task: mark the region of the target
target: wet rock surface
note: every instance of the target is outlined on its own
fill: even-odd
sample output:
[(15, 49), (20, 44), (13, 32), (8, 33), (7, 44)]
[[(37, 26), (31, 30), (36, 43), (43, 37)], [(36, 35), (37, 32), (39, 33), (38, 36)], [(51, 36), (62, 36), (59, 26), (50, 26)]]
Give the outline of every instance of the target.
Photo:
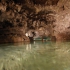
[[(11, 0), (11, 1), (5, 0), (1, 0), (0, 5), (0, 43), (9, 42), (23, 42), (30, 41), (29, 37), (28, 37), (25, 35), (28, 31), (33, 30), (35, 31), (33, 32), (37, 32), (38, 36), (42, 36), (42, 37), (46, 36), (47, 37), (51, 37), (51, 40), (64, 41), (70, 40), (70, 15), (69, 10), (70, 12), (70, 1), (68, 0), (64, 1), (66, 0), (47, 0), (46, 3), (48, 4), (44, 4), (44, 1), (42, 5), (41, 3), (43, 2), (39, 1), (41, 2), (39, 6), (39, 2), (35, 1), (35, 2), (31, 0), (32, 1), (28, 0), (27, 1), (23, 0), (23, 2), (20, 0), (21, 1), (17, 0), (13, 0), (15, 1)], [(48, 2), (50, 3), (47, 3)]]

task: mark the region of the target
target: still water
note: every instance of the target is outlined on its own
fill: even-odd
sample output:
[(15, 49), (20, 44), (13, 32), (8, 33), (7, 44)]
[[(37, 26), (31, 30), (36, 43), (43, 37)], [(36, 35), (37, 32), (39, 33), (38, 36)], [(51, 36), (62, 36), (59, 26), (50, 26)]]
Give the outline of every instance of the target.
[(22, 43), (8, 44), (1, 44), (0, 47), (0, 70), (70, 70), (70, 42), (45, 42), (37, 41), (33, 43), (25, 43), (27, 44)]

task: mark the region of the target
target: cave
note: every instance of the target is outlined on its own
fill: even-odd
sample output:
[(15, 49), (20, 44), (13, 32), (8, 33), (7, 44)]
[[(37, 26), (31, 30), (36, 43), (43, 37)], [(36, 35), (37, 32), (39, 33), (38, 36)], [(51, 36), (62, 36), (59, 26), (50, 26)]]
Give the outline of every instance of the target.
[[(56, 37), (56, 41), (60, 40), (65, 41), (66, 39), (66, 41), (68, 40), (69, 42), (70, 37), (69, 39), (70, 33), (69, 35), (70, 31), (70, 30), (69, 26), (70, 28), (69, 17), (70, 13), (69, 12), (70, 8), (69, 10), (70, 6), (70, 1), (68, 0), (67, 1), (63, 0), (42, 0), (44, 1), (40, 0), (9, 0), (11, 1), (7, 0), (1, 0), (0, 3), (0, 13), (1, 11), (0, 16), (1, 14), (0, 19), (0, 32), (2, 32), (0, 36), (0, 37), (1, 39), (3, 37), (3, 41), (0, 39), (0, 43), (1, 41), (8, 42), (13, 42), (30, 41), (29, 37), (26, 37), (25, 34), (27, 32), (30, 30), (33, 30), (38, 31), (39, 34), (43, 36), (50, 37), (52, 41), (52, 37), (54, 38), (53, 41)], [(7, 37), (4, 37), (5, 35)], [(61, 35), (62, 34), (64, 35)]]

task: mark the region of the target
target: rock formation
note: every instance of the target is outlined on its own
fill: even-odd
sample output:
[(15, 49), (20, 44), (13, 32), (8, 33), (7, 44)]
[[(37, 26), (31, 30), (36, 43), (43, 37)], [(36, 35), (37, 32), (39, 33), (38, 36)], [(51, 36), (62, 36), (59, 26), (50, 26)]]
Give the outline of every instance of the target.
[(63, 41), (69, 41), (70, 39), (70, 14), (69, 10), (70, 12), (70, 1), (68, 0), (42, 0), (44, 1), (40, 0), (9, 0), (11, 1), (7, 0), (0, 0), (0, 43), (13, 42), (23, 42), (30, 41), (29, 36), (28, 38), (25, 34), (30, 30), (33, 30), (39, 32), (37, 33), (41, 35), (39, 36), (47, 36), (51, 37), (52, 40)]

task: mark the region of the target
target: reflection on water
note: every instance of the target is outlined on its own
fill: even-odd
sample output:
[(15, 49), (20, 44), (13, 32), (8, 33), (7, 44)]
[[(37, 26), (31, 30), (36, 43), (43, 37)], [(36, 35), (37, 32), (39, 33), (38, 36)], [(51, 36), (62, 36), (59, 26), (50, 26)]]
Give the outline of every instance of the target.
[(70, 70), (70, 42), (60, 42), (62, 43), (55, 42), (57, 43), (53, 42), (45, 42), (37, 41), (33, 43), (25, 43), (27, 44), (23, 43), (7, 44), (1, 44), (0, 47), (0, 70)]

